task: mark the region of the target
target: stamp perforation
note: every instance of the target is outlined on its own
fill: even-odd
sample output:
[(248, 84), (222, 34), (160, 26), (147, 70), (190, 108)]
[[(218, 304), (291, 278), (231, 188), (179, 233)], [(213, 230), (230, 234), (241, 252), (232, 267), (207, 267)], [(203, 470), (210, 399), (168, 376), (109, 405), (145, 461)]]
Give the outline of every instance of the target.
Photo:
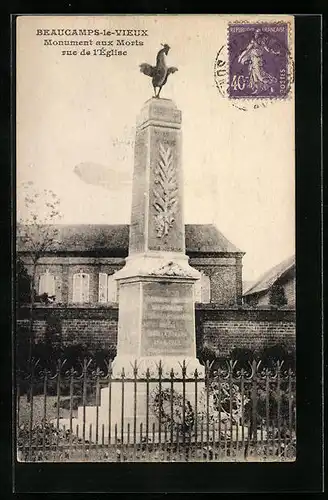
[[(239, 102), (240, 104), (252, 102), (257, 102), (260, 108), (262, 103), (291, 100), (294, 92), (294, 64), (293, 55), (291, 49), (293, 46), (293, 39), (291, 22), (283, 19), (276, 20), (266, 19), (257, 20), (245, 19), (237, 19), (228, 23), (227, 28), (227, 51), (226, 92), (228, 99), (232, 102)], [(286, 26), (286, 30), (287, 44), (284, 48), (286, 52), (286, 79), (288, 83), (288, 89), (286, 89), (286, 93), (282, 95), (278, 94), (272, 95), (247, 95), (243, 94), (239, 95), (231, 95), (230, 90), (230, 64), (231, 66), (230, 55), (232, 50), (230, 42), (230, 27), (237, 25), (244, 25), (260, 26), (277, 26), (282, 25)], [(216, 67), (219, 53), (218, 52), (215, 62), (214, 73), (215, 71), (215, 82), (218, 89), (222, 95), (222, 79), (220, 89), (216, 77)], [(274, 39), (272, 35), (270, 39)], [(277, 39), (281, 44), (281, 40)]]

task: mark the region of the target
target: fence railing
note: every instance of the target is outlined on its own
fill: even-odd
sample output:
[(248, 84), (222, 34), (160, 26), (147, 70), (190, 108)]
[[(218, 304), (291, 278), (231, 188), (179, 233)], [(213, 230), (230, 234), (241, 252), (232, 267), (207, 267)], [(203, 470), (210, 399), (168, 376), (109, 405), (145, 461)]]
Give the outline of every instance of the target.
[(205, 373), (194, 372), (190, 377), (185, 363), (181, 363), (181, 372), (164, 372), (160, 362), (155, 372), (140, 373), (137, 364), (127, 371), (113, 377), (111, 362), (106, 363), (101, 367), (95, 365), (94, 361), (85, 359), (78, 367), (69, 366), (68, 362), (59, 360), (53, 370), (41, 368), (40, 362), (34, 361), (30, 374), (17, 374), (16, 436), (18, 460), (23, 461), (224, 461), (260, 460), (273, 461), (294, 460), (296, 455), (296, 374), (278, 361), (272, 368), (262, 367), (260, 362), (255, 362), (243, 367), (230, 360), (213, 372), (210, 362), (205, 365)]

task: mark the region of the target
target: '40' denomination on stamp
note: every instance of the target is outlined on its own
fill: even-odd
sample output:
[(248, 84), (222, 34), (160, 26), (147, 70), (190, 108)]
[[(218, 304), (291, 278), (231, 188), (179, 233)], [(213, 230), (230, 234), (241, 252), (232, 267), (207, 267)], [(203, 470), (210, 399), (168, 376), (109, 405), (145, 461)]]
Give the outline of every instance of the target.
[(228, 61), (229, 67), (228, 94), (230, 98), (285, 98), (289, 93), (291, 82), (289, 67), (288, 31), (289, 27), (288, 23), (281, 22), (277, 23), (233, 23), (228, 26)]

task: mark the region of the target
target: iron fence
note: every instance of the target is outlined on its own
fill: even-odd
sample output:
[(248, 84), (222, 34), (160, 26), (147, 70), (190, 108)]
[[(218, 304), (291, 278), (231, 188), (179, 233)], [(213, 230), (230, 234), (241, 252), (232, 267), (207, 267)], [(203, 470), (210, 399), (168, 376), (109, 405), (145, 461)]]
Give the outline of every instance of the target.
[(222, 366), (213, 371), (209, 362), (201, 374), (196, 370), (191, 377), (185, 363), (181, 363), (181, 372), (163, 372), (163, 366), (159, 362), (155, 373), (147, 369), (145, 373), (139, 373), (137, 364), (127, 371), (123, 369), (119, 377), (113, 377), (111, 361), (102, 367), (96, 366), (92, 360), (85, 359), (79, 367), (69, 367), (68, 362), (59, 360), (53, 370), (41, 368), (40, 362), (34, 360), (30, 374), (17, 373), (16, 410), (16, 434), (17, 456), (19, 461), (168, 461), (277, 461), (294, 460), (296, 456), (296, 377), (292, 369), (284, 369), (284, 364), (278, 361), (272, 368), (263, 368), (259, 361), (240, 368), (236, 362), (229, 360)]

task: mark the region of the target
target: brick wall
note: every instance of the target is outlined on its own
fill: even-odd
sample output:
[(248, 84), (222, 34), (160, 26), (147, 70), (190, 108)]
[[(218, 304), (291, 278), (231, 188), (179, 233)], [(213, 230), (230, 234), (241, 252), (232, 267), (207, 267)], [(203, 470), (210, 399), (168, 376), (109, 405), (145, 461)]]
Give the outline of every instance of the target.
[(196, 309), (196, 317), (198, 345), (204, 344), (218, 350), (222, 356), (226, 356), (235, 348), (241, 348), (258, 349), (264, 347), (268, 347), (278, 343), (282, 343), (291, 348), (295, 347), (296, 336), (295, 325), (295, 310), (290, 309), (258, 308), (236, 308), (224, 309), (211, 304), (206, 304), (201, 307)]
[[(279, 309), (267, 308), (261, 309), (241, 308), (225, 308), (210, 304), (196, 305), (196, 338), (198, 347), (205, 343), (220, 351), (222, 355), (228, 355), (233, 348), (258, 348), (282, 342), (291, 347), (295, 345), (295, 311), (290, 309)], [(37, 341), (41, 341), (48, 332), (51, 336), (51, 332), (58, 334), (64, 344), (84, 342), (103, 348), (116, 345), (117, 337), (118, 307), (113, 305), (105, 306), (84, 306), (78, 307), (66, 306), (60, 307), (52, 305), (48, 306), (38, 306), (35, 310), (34, 330)], [(28, 324), (28, 307), (23, 307), (17, 311), (18, 324)]]
[(206, 256), (198, 257), (191, 256), (189, 262), (191, 266), (202, 272), (210, 278), (210, 302), (226, 306), (231, 306), (241, 303), (242, 299), (242, 283), (241, 272), (242, 268), (241, 261), (241, 257), (233, 256), (220, 257)]
[[(48, 332), (51, 336), (51, 332), (61, 339), (64, 346), (73, 343), (88, 343), (94, 347), (105, 348), (116, 345), (117, 339), (118, 307), (111, 305), (100, 307), (84, 306), (78, 307), (62, 306), (62, 307), (50, 305), (51, 306), (36, 306), (34, 313), (34, 319), (33, 328), (36, 341), (39, 342), (43, 340)], [(18, 325), (28, 325), (28, 307), (23, 307), (18, 310), (17, 317)]]
[(236, 290), (237, 286), (236, 277), (235, 267), (230, 266), (224, 267), (223, 266), (215, 271), (211, 277), (211, 297), (213, 302), (228, 306), (236, 304)]

